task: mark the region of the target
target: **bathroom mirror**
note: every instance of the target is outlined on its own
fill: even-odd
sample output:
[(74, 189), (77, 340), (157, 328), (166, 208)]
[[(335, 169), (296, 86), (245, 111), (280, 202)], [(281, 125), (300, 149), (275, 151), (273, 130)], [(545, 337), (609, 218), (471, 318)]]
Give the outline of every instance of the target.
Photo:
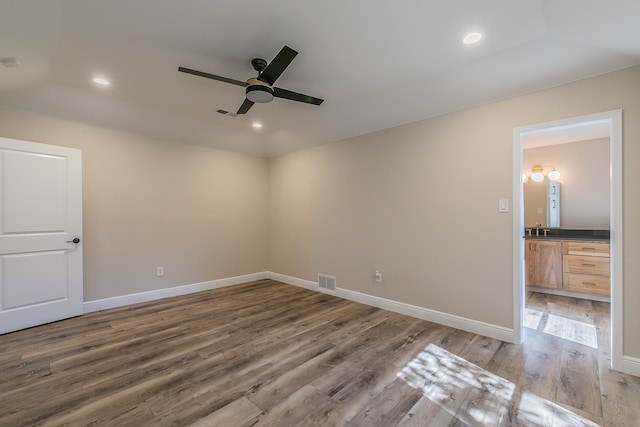
[(524, 222), (526, 227), (531, 228), (535, 227), (536, 223), (540, 223), (544, 227), (561, 227), (560, 220), (560, 208), (561, 202), (560, 195), (561, 183), (552, 181), (545, 177), (543, 181), (537, 182), (530, 180), (523, 184), (524, 190)]
[[(536, 222), (542, 223), (543, 227), (555, 227), (567, 229), (602, 230), (609, 229), (610, 219), (610, 166), (609, 159), (610, 143), (608, 138), (597, 138), (597, 139), (568, 142), (523, 149), (523, 173), (531, 179), (523, 184), (524, 212), (524, 225), (528, 228), (535, 227)], [(553, 212), (553, 189), (549, 190), (548, 173), (553, 167), (561, 173), (556, 202), (557, 211)], [(544, 180), (538, 183), (531, 180), (532, 168), (535, 164), (545, 167)], [(557, 217), (558, 221), (553, 220)]]

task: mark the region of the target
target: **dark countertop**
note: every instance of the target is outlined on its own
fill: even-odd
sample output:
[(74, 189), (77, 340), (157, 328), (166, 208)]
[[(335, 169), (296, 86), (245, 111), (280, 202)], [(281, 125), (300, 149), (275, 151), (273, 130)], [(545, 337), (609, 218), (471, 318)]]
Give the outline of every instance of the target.
[[(526, 239), (537, 240), (561, 240), (584, 241), (610, 242), (610, 230), (593, 230), (571, 229), (549, 228), (540, 228), (540, 236), (535, 236), (535, 228), (533, 228), (531, 237), (527, 231), (531, 227), (525, 227), (525, 232), (523, 237)], [(548, 229), (549, 231), (545, 237), (542, 229)]]

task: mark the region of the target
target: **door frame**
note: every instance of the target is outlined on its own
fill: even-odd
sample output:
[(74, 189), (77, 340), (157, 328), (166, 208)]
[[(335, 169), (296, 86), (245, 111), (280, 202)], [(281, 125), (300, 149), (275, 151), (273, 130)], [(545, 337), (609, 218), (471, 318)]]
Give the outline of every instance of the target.
[(524, 297), (525, 293), (523, 277), (524, 269), (524, 218), (522, 174), (523, 160), (523, 135), (552, 128), (572, 126), (589, 122), (607, 122), (610, 128), (610, 220), (611, 242), (611, 345), (611, 366), (614, 370), (623, 371), (623, 252), (623, 172), (622, 143), (623, 133), (622, 128), (623, 114), (621, 109), (514, 128), (513, 133), (513, 269), (514, 296), (513, 343), (522, 344), (523, 330)]

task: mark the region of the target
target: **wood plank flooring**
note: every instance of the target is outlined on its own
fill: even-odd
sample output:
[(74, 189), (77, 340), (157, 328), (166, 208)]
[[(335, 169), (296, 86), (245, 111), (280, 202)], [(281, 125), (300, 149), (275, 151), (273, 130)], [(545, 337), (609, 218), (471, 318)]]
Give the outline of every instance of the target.
[(262, 281), (88, 314), (83, 316), (0, 336), (0, 426), (227, 426), (617, 426), (640, 426), (640, 378), (609, 371), (609, 304), (533, 293), (528, 295), (525, 344), (514, 345), (266, 279)]

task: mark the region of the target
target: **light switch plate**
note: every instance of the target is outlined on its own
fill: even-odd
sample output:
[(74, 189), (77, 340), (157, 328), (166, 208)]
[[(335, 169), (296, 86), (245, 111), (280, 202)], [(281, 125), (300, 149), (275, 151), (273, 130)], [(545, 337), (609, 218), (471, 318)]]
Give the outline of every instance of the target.
[(508, 213), (509, 211), (509, 200), (507, 199), (500, 199), (499, 202), (499, 212), (502, 213)]

